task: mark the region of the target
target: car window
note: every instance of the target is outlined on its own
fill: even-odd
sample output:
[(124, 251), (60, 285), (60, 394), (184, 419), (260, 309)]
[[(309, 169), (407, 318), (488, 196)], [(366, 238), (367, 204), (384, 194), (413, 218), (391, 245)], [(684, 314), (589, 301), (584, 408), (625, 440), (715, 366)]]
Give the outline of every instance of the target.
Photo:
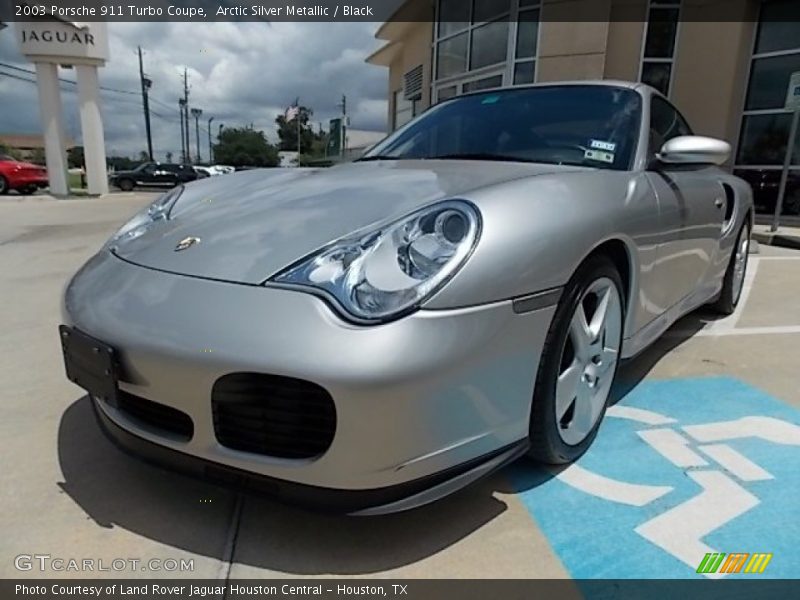
[(551, 85), (546, 86), (489, 91), (457, 97), (436, 105), (374, 147), (359, 160), (398, 159), (455, 159), (498, 160), (587, 166), (597, 168), (629, 170), (636, 149), (641, 119), (641, 97), (631, 89), (612, 86), (586, 85)]
[(692, 135), (692, 131), (688, 124), (679, 112), (668, 102), (659, 96), (653, 95), (651, 101), (650, 128), (649, 143), (651, 155), (659, 152), (664, 143), (678, 136)]
[(14, 161), (14, 159), (8, 155), (0, 154), (0, 161)]

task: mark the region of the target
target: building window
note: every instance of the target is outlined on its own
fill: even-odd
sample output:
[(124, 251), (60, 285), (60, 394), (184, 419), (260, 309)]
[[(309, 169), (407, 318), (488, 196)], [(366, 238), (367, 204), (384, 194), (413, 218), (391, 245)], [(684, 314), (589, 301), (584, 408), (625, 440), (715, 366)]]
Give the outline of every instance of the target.
[(667, 97), (670, 93), (674, 67), (675, 53), (680, 14), (680, 2), (651, 0), (648, 7), (648, 17), (645, 29), (639, 80), (658, 90)]
[(440, 101), (470, 91), (495, 87), (525, 84), (535, 82), (541, 0), (439, 0), (437, 4), (437, 21), (434, 44), (434, 101)]
[[(789, 137), (792, 113), (784, 108), (789, 80), (792, 73), (800, 70), (800, 4), (793, 0), (767, 0), (762, 4), (750, 68), (750, 73), (735, 162), (735, 173), (752, 184), (757, 214), (773, 215), (777, 207), (777, 196), (782, 170), (790, 144)], [(800, 134), (793, 141), (794, 146), (782, 211), (783, 216), (800, 216)]]
[(416, 112), (416, 100), (408, 100), (405, 98), (403, 90), (398, 90), (394, 92), (394, 104), (393, 125), (393, 129), (397, 129), (411, 120), (412, 120)]

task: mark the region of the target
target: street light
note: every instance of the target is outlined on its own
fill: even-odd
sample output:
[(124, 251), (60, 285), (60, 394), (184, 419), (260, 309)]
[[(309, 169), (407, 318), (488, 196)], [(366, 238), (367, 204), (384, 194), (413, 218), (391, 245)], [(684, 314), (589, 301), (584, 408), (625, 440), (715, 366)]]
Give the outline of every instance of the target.
[(198, 163), (201, 162), (200, 144), (199, 137), (199, 118), (202, 114), (202, 110), (197, 108), (192, 108), (191, 111), (192, 117), (193, 115), (195, 119), (196, 129), (196, 146), (197, 152), (196, 159)]
[(212, 142), (211, 125), (214, 120), (214, 117), (210, 117), (208, 120), (208, 125), (207, 130), (208, 134), (209, 164), (213, 164), (214, 160)]

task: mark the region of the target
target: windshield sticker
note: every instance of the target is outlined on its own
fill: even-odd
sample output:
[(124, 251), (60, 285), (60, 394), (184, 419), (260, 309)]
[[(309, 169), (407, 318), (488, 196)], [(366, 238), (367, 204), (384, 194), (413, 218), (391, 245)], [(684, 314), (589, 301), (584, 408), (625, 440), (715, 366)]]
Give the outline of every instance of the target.
[(592, 160), (597, 161), (608, 163), (614, 163), (615, 156), (613, 152), (608, 152), (597, 150), (592, 150), (590, 149), (585, 151), (584, 158), (588, 160)]
[(613, 153), (616, 148), (616, 143), (592, 139), (590, 142), (590, 148), (602, 150)]
[(483, 99), (481, 103), (482, 104), (493, 104), (497, 102), (500, 98), (500, 96), (498, 95), (492, 95), (494, 96), (489, 96)]

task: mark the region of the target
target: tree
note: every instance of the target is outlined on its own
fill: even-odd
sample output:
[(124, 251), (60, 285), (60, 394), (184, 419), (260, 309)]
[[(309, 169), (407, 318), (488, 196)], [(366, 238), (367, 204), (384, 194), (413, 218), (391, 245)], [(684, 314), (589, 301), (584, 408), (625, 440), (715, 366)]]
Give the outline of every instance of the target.
[(263, 131), (256, 130), (249, 128), (224, 128), (218, 138), (218, 143), (214, 145), (214, 152), (215, 160), (219, 163), (239, 167), (243, 166), (264, 167), (273, 167), (279, 164), (278, 152), (276, 147), (269, 144)]
[(138, 156), (138, 161), (141, 162), (150, 162), (149, 154), (145, 151), (141, 151)]
[(171, 151), (167, 151), (169, 152), (166, 152), (166, 162), (168, 163), (172, 163), (173, 159), (173, 154)]
[(314, 141), (318, 139), (318, 134), (314, 132), (309, 123), (310, 119), (313, 114), (313, 110), (304, 106), (300, 106), (298, 114), (295, 118), (287, 122), (284, 114), (279, 115), (275, 120), (278, 127), (278, 135), (280, 140), (279, 149), (283, 151), (297, 151), (298, 133), (298, 120), (300, 124), (300, 132), (301, 152), (308, 153), (312, 148)]
[(125, 170), (130, 170), (136, 167), (140, 163), (128, 157), (116, 156), (109, 156), (107, 159), (107, 163), (109, 167), (116, 171)]
[(15, 160), (19, 161), (23, 159), (22, 153), (17, 149), (13, 147), (4, 145), (5, 144), (0, 144), (0, 154), (8, 156)]
[(68, 166), (71, 168), (80, 168), (85, 165), (85, 161), (84, 148), (81, 146), (76, 146), (67, 150), (67, 154)]
[(34, 148), (31, 152), (29, 157), (29, 161), (34, 164), (41, 165), (45, 165), (46, 163), (45, 152), (43, 148)]

